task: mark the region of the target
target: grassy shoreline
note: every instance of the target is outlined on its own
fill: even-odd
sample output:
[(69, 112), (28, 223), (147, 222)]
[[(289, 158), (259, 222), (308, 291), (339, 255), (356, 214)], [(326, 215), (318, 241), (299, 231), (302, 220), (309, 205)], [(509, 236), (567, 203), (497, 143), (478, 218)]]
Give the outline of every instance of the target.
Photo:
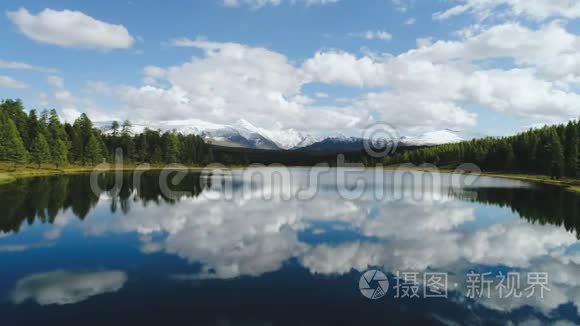
[[(32, 165), (17, 165), (16, 167), (11, 163), (0, 163), (0, 185), (13, 182), (20, 178), (43, 176), (65, 175), (74, 174), (89, 173), (95, 170), (96, 166), (81, 166), (73, 165), (57, 168), (53, 165), (43, 165), (39, 168)], [(150, 169), (153, 170), (161, 170), (168, 165), (151, 165), (147, 167), (140, 165), (131, 164), (120, 167), (116, 167), (112, 165), (110, 169), (105, 169), (112, 171), (121, 171), (144, 170)], [(182, 169), (193, 170), (203, 170), (203, 167), (197, 166), (186, 166)]]
[[(93, 166), (78, 166), (74, 165), (58, 168), (48, 165), (42, 165), (40, 169), (32, 165), (17, 165), (16, 167), (11, 163), (4, 163), (0, 162), (0, 185), (10, 183), (20, 178), (33, 177), (87, 173), (91, 172), (96, 168)], [(564, 188), (569, 191), (580, 193), (580, 180), (576, 179), (563, 178), (559, 180), (552, 180), (549, 176), (517, 173), (491, 172), (482, 172), (481, 175), (485, 176), (532, 182), (557, 186)], [(126, 171), (143, 169), (160, 170), (168, 166), (166, 165), (151, 165), (147, 168), (141, 165), (132, 164), (119, 167), (112, 166), (110, 170), (119, 170)], [(402, 167), (398, 166), (386, 166), (385, 169), (392, 170), (419, 170), (424, 171), (429, 169), (417, 167)], [(183, 169), (194, 171), (199, 171), (205, 168), (201, 166), (182, 166)], [(446, 168), (438, 168), (438, 172), (450, 173), (457, 172), (452, 169)], [(245, 167), (239, 166), (231, 166), (227, 169), (242, 169)]]
[[(537, 183), (551, 185), (561, 187), (566, 190), (580, 194), (580, 179), (563, 178), (556, 180), (551, 179), (550, 176), (545, 175), (520, 173), (500, 172), (481, 172), (480, 175), (489, 177), (493, 177)], [(425, 168), (409, 166), (410, 167), (402, 167), (398, 165), (385, 166), (385, 169), (394, 170), (411, 170), (426, 171), (431, 169)], [(436, 172), (451, 173), (461, 173), (451, 168), (437, 168)]]
[(541, 175), (516, 174), (502, 173), (492, 173), (482, 173), (482, 175), (487, 176), (503, 178), (539, 183), (557, 186), (562, 187), (569, 191), (580, 193), (580, 180), (572, 179), (568, 178), (564, 178), (557, 180), (552, 180), (549, 176)]

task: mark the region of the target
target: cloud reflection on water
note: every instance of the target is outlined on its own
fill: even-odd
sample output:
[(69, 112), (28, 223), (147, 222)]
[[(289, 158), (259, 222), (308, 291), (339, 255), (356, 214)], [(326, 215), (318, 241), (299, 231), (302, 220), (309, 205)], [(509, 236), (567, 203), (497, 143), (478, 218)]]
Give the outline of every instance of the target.
[[(272, 196), (272, 200), (263, 200), (264, 191), (277, 191), (269, 186), (226, 201), (215, 201), (206, 196), (193, 196), (169, 202), (156, 200), (154, 205), (145, 202), (137, 191), (129, 191), (123, 209), (113, 214), (94, 216), (89, 212), (79, 227), (88, 237), (102, 237), (112, 234), (137, 234), (143, 254), (162, 253), (178, 256), (191, 263), (202, 264), (201, 272), (173, 275), (178, 279), (230, 279), (246, 276), (256, 277), (281, 270), (286, 262), (295, 260), (312, 274), (340, 275), (355, 271), (361, 272), (371, 267), (379, 267), (388, 272), (433, 270), (452, 273), (451, 281), (465, 284), (465, 275), (475, 267), (481, 270), (496, 271), (499, 267), (526, 272), (550, 272), (550, 291), (548, 298), (524, 298), (511, 300), (477, 299), (480, 303), (495, 310), (508, 311), (527, 305), (534, 307), (546, 314), (560, 305), (570, 302), (577, 304), (580, 300), (580, 257), (574, 247), (578, 242), (575, 235), (562, 226), (533, 224), (519, 218), (516, 213), (504, 208), (488, 212), (489, 206), (479, 203), (480, 195), (468, 189), (451, 190), (447, 187), (436, 187), (430, 190), (439, 194), (419, 200), (413, 199), (411, 185), (400, 185), (403, 199), (378, 201), (368, 192), (356, 199), (346, 200), (338, 196), (331, 186), (321, 188), (314, 201), (286, 200)], [(524, 183), (483, 177), (477, 185), (493, 194), (497, 189), (526, 188)], [(115, 207), (117, 199), (102, 194), (94, 211)], [(62, 213), (54, 219), (54, 230), (64, 229), (73, 219)], [(60, 232), (48, 232), (50, 239), (58, 239)], [(154, 190), (147, 198), (158, 198)], [(347, 231), (351, 237), (339, 237)], [(491, 213), (493, 220), (484, 220)]]
[(26, 276), (18, 281), (12, 293), (12, 300), (15, 304), (19, 304), (31, 299), (41, 305), (60, 305), (73, 304), (81, 302), (98, 295), (115, 292), (121, 289), (127, 280), (127, 276), (125, 272), (121, 271), (76, 272), (61, 270), (57, 270), (44, 273), (39, 273)]

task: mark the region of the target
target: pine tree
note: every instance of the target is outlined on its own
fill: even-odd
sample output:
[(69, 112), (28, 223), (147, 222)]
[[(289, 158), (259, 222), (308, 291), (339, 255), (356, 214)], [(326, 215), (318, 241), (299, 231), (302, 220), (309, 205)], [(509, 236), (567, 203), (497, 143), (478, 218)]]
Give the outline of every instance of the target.
[(98, 143), (100, 157), (98, 159), (99, 162), (102, 162), (104, 160), (108, 160), (109, 158), (108, 151), (102, 135), (100, 131), (94, 130), (94, 135)]
[(69, 161), (74, 162), (79, 162), (84, 165), (86, 161), (84, 153), (84, 146), (78, 128), (74, 127), (73, 126), (70, 138), (71, 140), (71, 146), (69, 154)]
[(52, 162), (57, 168), (68, 163), (68, 147), (64, 141), (62, 140), (57, 140), (56, 144), (52, 150), (51, 160)]
[(132, 125), (129, 120), (125, 120), (122, 125), (121, 138), (121, 148), (123, 149), (124, 159), (131, 161), (135, 159), (135, 153), (134, 155), (135, 150), (134, 141), (132, 137)]
[(38, 168), (40, 168), (41, 164), (50, 162), (51, 158), (49, 145), (44, 135), (39, 131), (34, 137), (32, 141), (31, 149), (30, 154), (32, 162), (38, 164)]
[(117, 120), (113, 121), (110, 127), (110, 131), (111, 131), (109, 135), (105, 137), (105, 141), (109, 155), (114, 156), (115, 154), (116, 149), (120, 146), (120, 130), (121, 126)]
[(566, 128), (566, 134), (565, 157), (565, 171), (567, 176), (573, 177), (577, 177), (578, 151), (579, 143), (577, 129), (573, 122), (569, 122)]
[(85, 155), (85, 160), (93, 164), (96, 164), (102, 161), (103, 157), (101, 151), (101, 147), (97, 138), (92, 132), (89, 136), (89, 139), (87, 143), (84, 155)]
[(525, 132), (511, 137), (495, 138), (491, 137), (462, 142), (454, 144), (441, 145), (413, 150), (405, 150), (391, 157), (384, 158), (385, 163), (391, 164), (411, 162), (415, 163), (428, 162), (434, 162), (438, 155), (440, 165), (453, 166), (460, 162), (476, 163), (482, 170), (498, 170), (528, 172), (545, 174), (549, 174), (556, 178), (561, 176), (564, 172), (571, 177), (579, 168), (580, 136), (580, 124), (575, 120), (566, 125), (547, 126), (537, 129), (531, 129)]
[(501, 148), (500, 152), (502, 156), (503, 163), (501, 168), (505, 171), (508, 171), (513, 168), (515, 160), (515, 156), (514, 151), (512, 146), (509, 142), (505, 141), (501, 143)]
[(10, 161), (16, 165), (18, 163), (24, 163), (27, 159), (28, 154), (25, 147), (19, 132), (18, 131), (15, 123), (7, 116), (2, 112), (0, 112), (0, 142), (2, 143), (0, 146), (0, 159)]
[[(56, 110), (43, 110), (39, 118), (36, 110), (31, 110), (28, 114), (24, 113), (21, 101), (0, 101), (0, 160), (10, 160), (16, 163), (25, 161), (29, 158), (40, 167), (44, 163), (54, 163), (57, 168), (70, 162), (89, 163), (95, 164), (110, 158), (117, 146), (122, 147), (125, 153), (125, 159), (130, 161), (139, 160), (143, 162), (160, 163), (164, 162), (175, 163), (195, 164), (206, 163), (212, 160), (212, 153), (211, 148), (201, 137), (193, 135), (184, 135), (174, 131), (163, 133), (159, 130), (146, 130), (141, 134), (133, 135), (131, 131), (131, 123), (127, 120), (121, 125), (117, 122), (112, 124), (112, 134), (104, 135), (95, 128), (87, 115), (82, 113), (73, 125), (67, 123), (63, 125), (60, 121)], [(232, 162), (242, 162), (245, 158), (238, 155), (233, 155)], [(19, 122), (13, 121), (11, 117), (15, 117)]]
[(48, 142), (50, 147), (51, 155), (51, 162), (56, 165), (57, 168), (68, 163), (68, 152), (67, 135), (63, 125), (62, 125), (56, 112), (53, 108), (50, 112), (48, 119), (48, 131), (49, 137)]
[(147, 161), (148, 151), (147, 138), (146, 140), (145, 134), (139, 134), (141, 135), (137, 135), (135, 143), (136, 143), (136, 152), (135, 157), (136, 155), (136, 160), (140, 162), (144, 162)]
[(538, 144), (538, 139), (539, 138), (535, 137), (531, 132), (526, 135), (527, 137), (527, 147), (524, 158), (525, 162), (523, 165), (525, 167), (529, 170), (532, 171), (534, 170), (534, 164), (536, 161), (538, 154), (537, 156)]
[(33, 141), (36, 136), (40, 131), (40, 125), (36, 112), (34, 109), (29, 111), (28, 120), (28, 130), (27, 128), (28, 135), (27, 137), (28, 141), (26, 144), (27, 149), (31, 152), (32, 152)]
[(147, 156), (145, 161), (152, 163), (158, 163), (162, 162), (162, 156), (160, 131), (156, 130), (145, 129), (144, 134), (147, 146), (147, 152), (146, 150)]
[(28, 135), (28, 129), (29, 131), (28, 122), (28, 115), (24, 112), (24, 108), (20, 100), (14, 100), (8, 99), (0, 102), (0, 111), (4, 112), (8, 118), (12, 120), (16, 126), (18, 132), (25, 145), (29, 143)]
[[(92, 161), (88, 157), (90, 156), (94, 158), (93, 154), (100, 152), (100, 151), (89, 153), (88, 146), (91, 137), (93, 137), (93, 126), (92, 122), (85, 113), (82, 113), (79, 118), (76, 119), (73, 125), (73, 129), (72, 146), (71, 151), (74, 153), (72, 154), (74, 161), (81, 162), (84, 166), (88, 161)], [(98, 144), (99, 145), (96, 139), (95, 140), (98, 148)]]
[(550, 167), (547, 169), (548, 174), (550, 174), (556, 177), (561, 177), (565, 165), (564, 158), (564, 154), (563, 147), (557, 132), (555, 130), (551, 130), (548, 134), (547, 143), (546, 150), (547, 148), (547, 157), (546, 166)]
[(202, 145), (204, 148), (204, 155), (202, 161), (199, 162), (203, 164), (208, 164), (214, 161), (213, 153), (212, 149), (210, 145), (202, 141)]
[(165, 132), (162, 137), (162, 146), (163, 158), (166, 163), (177, 163), (180, 149), (179, 148), (179, 143), (175, 132)]
[(55, 109), (52, 109), (49, 114), (47, 125), (49, 134), (50, 134), (51, 138), (63, 140), (65, 140), (67, 136), (64, 127), (61, 122)]
[(79, 118), (78, 117), (76, 121), (75, 119), (74, 125), (78, 130), (80, 134), (79, 134), (84, 144), (88, 143), (88, 141), (92, 134), (93, 130), (93, 126), (92, 122), (85, 113), (82, 113)]
[(39, 121), (40, 121), (41, 125), (42, 124), (46, 127), (48, 123), (50, 118), (50, 114), (48, 110), (44, 109), (45, 110), (42, 110)]

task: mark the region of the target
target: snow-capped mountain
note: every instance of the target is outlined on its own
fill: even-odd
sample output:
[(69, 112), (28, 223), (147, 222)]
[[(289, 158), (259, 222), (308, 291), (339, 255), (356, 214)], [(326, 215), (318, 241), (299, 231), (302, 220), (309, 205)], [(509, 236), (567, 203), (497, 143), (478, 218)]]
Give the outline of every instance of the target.
[(364, 143), (362, 138), (343, 136), (345, 135), (337, 135), (333, 136), (327, 137), (317, 142), (304, 146), (295, 149), (306, 151), (310, 150), (315, 151), (343, 151), (347, 152), (356, 151), (362, 150), (364, 147)]
[[(397, 147), (424, 146), (429, 146), (436, 145), (459, 142), (464, 140), (454, 132), (447, 130), (439, 131), (428, 132), (415, 137), (407, 136), (400, 137), (397, 142)], [(364, 149), (364, 139), (355, 137), (349, 137), (342, 135), (329, 137), (300, 149), (304, 150), (325, 151), (358, 151)], [(374, 143), (380, 143), (377, 139)], [(385, 140), (386, 142), (390, 142), (392, 140)]]
[[(184, 134), (194, 134), (202, 136), (207, 141), (216, 145), (231, 147), (240, 147), (273, 150), (288, 150), (292, 149), (326, 151), (355, 151), (364, 149), (364, 142), (362, 138), (356, 137), (351, 137), (339, 134), (320, 137), (298, 131), (294, 129), (270, 130), (257, 127), (242, 118), (232, 125), (210, 123), (205, 121), (194, 119), (161, 122), (154, 126), (148, 126), (136, 124), (132, 126), (132, 133), (142, 133), (146, 128), (164, 131), (174, 130)], [(399, 146), (417, 146), (434, 145), (458, 142), (464, 140), (454, 132), (447, 130), (428, 132), (415, 137), (405, 136), (398, 139)], [(102, 122), (98, 124), (106, 132), (110, 132), (110, 122)]]
[(273, 142), (281, 149), (292, 149), (307, 146), (316, 142), (320, 141), (320, 138), (308, 134), (302, 133), (294, 129), (274, 130), (269, 130), (256, 127), (246, 120), (245, 119), (241, 119), (236, 122), (235, 126), (242, 130), (250, 131), (264, 136)]
[[(280, 149), (291, 149), (297, 147), (307, 146), (320, 140), (320, 139), (308, 134), (304, 134), (293, 129), (279, 130), (268, 130), (256, 127), (246, 120), (242, 119), (231, 125), (212, 123), (196, 119), (188, 119), (188, 120), (160, 122), (154, 126), (147, 126), (139, 124), (133, 124), (131, 131), (136, 134), (141, 133), (147, 128), (156, 130), (167, 131), (174, 130), (179, 133), (200, 135), (209, 142), (216, 145), (231, 147), (240, 147), (275, 150)], [(105, 132), (110, 132), (110, 126), (112, 122), (106, 122), (94, 123), (98, 126)]]
[(241, 120), (232, 125), (219, 124), (211, 123), (195, 119), (188, 119), (190, 120), (162, 122), (159, 127), (162, 130), (173, 130), (185, 134), (193, 134), (200, 135), (209, 142), (217, 145), (231, 147), (243, 147), (261, 149), (278, 150), (280, 147), (268, 137), (263, 136), (259, 129), (255, 127), (245, 120)]
[(454, 143), (464, 141), (458, 134), (449, 130), (441, 130), (439, 131), (428, 132), (415, 137), (411, 137), (403, 136), (400, 140), (400, 144), (404, 146), (424, 146), (446, 144), (450, 143)]

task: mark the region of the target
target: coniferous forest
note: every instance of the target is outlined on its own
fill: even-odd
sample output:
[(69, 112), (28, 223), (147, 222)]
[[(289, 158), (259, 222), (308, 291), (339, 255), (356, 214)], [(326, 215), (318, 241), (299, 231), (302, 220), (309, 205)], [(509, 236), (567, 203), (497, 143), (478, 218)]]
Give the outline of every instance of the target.
[(55, 109), (38, 112), (32, 109), (27, 115), (20, 100), (3, 100), (0, 104), (0, 161), (8, 161), (16, 164), (33, 163), (39, 166), (43, 164), (53, 164), (58, 167), (70, 164), (92, 165), (112, 160), (117, 148), (121, 148), (123, 152), (123, 161), (128, 162), (167, 163), (177, 163), (193, 165), (207, 164), (212, 161), (212, 153), (211, 148), (200, 136), (192, 135), (184, 135), (170, 131), (164, 132), (146, 129), (143, 133), (135, 134), (131, 133), (131, 124), (128, 120), (120, 124), (116, 121), (112, 123), (110, 132), (105, 133), (95, 127), (87, 115), (83, 114), (71, 124), (67, 123), (61, 123)]
[[(322, 162), (331, 162), (335, 159), (335, 155), (294, 151), (255, 151), (236, 148), (213, 147), (197, 135), (184, 135), (176, 132), (145, 129), (143, 133), (133, 134), (130, 121), (121, 123), (114, 121), (106, 133), (95, 127), (87, 115), (83, 114), (71, 124), (61, 123), (55, 109), (38, 113), (35, 109), (26, 113), (20, 100), (8, 100), (0, 101), (0, 161), (9, 161), (15, 164), (30, 163), (38, 165), (53, 164), (57, 167), (69, 164), (92, 165), (112, 160), (117, 149), (122, 149), (124, 162), (163, 164), (176, 163), (192, 165), (204, 165), (215, 161), (227, 164), (246, 165), (252, 163), (282, 163), (292, 165), (311, 165)], [(417, 148), (403, 148), (394, 155), (386, 157), (382, 163), (390, 164), (411, 163), (418, 165), (428, 163), (443, 167), (452, 167), (464, 163), (474, 163), (485, 171), (515, 172), (574, 177), (580, 176), (580, 124), (577, 120), (563, 124), (534, 129), (509, 137), (491, 137), (437, 146)], [(361, 162), (370, 164), (379, 162), (362, 153), (346, 153), (350, 162)]]
[(491, 171), (514, 172), (551, 175), (557, 177), (565, 176), (570, 177), (579, 177), (580, 161), (579, 155), (580, 149), (580, 123), (576, 121), (571, 121), (566, 124), (557, 125), (534, 129), (509, 137), (491, 137), (456, 143), (403, 151), (385, 159), (386, 164), (412, 163), (418, 165), (425, 163), (453, 167), (463, 163), (473, 163), (479, 166), (483, 171)]

